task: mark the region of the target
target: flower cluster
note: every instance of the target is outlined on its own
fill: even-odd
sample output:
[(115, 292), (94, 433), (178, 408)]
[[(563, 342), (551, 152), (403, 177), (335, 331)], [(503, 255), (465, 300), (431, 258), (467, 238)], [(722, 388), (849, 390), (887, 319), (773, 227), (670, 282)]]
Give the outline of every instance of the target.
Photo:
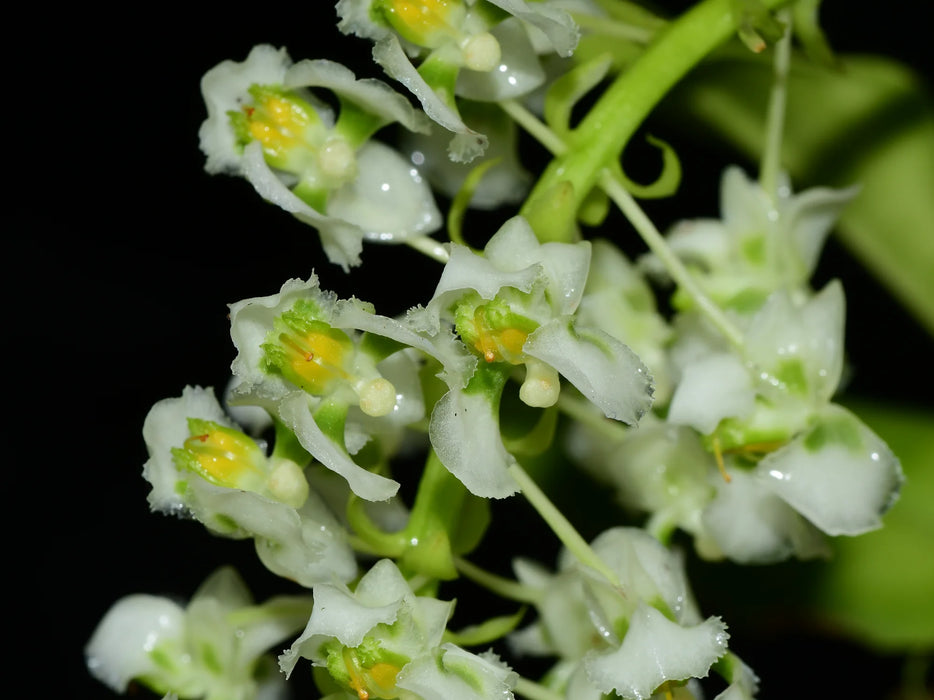
[[(229, 305), (230, 337), (236, 353), (224, 391), (193, 385), (156, 402), (143, 424), (151, 510), (192, 520), (219, 537), (251, 540), (264, 567), (308, 593), (255, 605), (234, 570), (222, 569), (206, 581), (187, 605), (142, 593), (121, 600), (106, 614), (87, 646), (88, 666), (101, 681), (120, 692), (133, 680), (175, 698), (278, 698), (292, 674), (309, 660), (317, 689), (328, 699), (474, 700), (516, 697), (635, 700), (704, 697), (703, 679), (715, 672), (727, 683), (718, 700), (754, 697), (758, 677), (731, 649), (726, 620), (700, 612), (673, 536), (689, 534), (700, 557), (756, 564), (822, 555), (828, 536), (854, 536), (879, 527), (903, 480), (899, 461), (873, 430), (835, 400), (844, 372), (844, 293), (840, 282), (809, 286), (825, 239), (856, 190), (817, 188), (793, 195), (786, 181), (771, 190), (734, 167), (723, 173), (720, 220), (684, 220), (662, 237), (620, 193), (623, 127), (603, 118), (572, 128), (569, 115), (583, 95), (617, 72), (637, 75), (647, 40), (681, 41), (662, 18), (613, 0), (339, 0), (339, 30), (372, 41), (375, 63), (407, 92), (323, 58), (293, 62), (284, 49), (258, 44), (242, 62), (225, 61), (208, 71), (201, 84), (207, 115), (199, 134), (207, 172), (242, 176), (264, 198), (318, 231), (328, 262), (345, 270), (362, 264), (363, 243), (405, 244), (440, 263), (434, 293), (386, 316), (370, 302), (323, 289), (316, 273)], [(512, 578), (485, 571), (470, 559), (491, 531), (509, 532), (493, 517), (492, 499), (507, 507), (521, 492), (564, 546), (555, 571), (514, 550)], [(619, 523), (587, 542), (531, 476), (551, 469), (612, 486), (621, 502)], [(495, 209), (524, 199), (529, 180), (515, 139), (520, 125), (556, 155), (539, 191), (490, 230), (472, 230), (469, 246), (455, 224), (468, 208)], [(457, 632), (447, 629), (455, 608), (442, 586), (463, 576), (508, 598), (531, 604), (530, 616), (491, 617)], [(648, 242), (651, 252), (631, 261), (611, 225), (588, 237), (580, 225), (604, 222), (611, 198)], [(511, 662), (538, 654), (554, 661), (542, 679), (525, 679)], [(639, 97), (608, 90), (594, 111), (615, 114)], [(452, 198), (447, 241), (436, 240), (444, 222), (436, 194)], [(702, 14), (686, 16), (686, 31), (706, 37)], [(616, 53), (591, 55), (611, 36)], [(758, 28), (735, 19), (747, 40)]]

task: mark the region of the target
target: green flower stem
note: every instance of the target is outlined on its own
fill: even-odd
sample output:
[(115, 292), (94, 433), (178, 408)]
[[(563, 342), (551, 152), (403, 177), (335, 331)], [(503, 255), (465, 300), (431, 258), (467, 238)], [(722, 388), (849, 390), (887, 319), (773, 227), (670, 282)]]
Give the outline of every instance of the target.
[(541, 595), (539, 591), (517, 581), (503, 577), (485, 570), (462, 557), (454, 557), (454, 563), (458, 571), (466, 577), (495, 593), (505, 598), (520, 602), (535, 604), (540, 601)]
[(509, 467), (509, 473), (521, 488), (522, 493), (568, 550), (583, 564), (602, 574), (613, 586), (620, 587), (620, 582), (615, 572), (605, 564), (562, 513), (550, 500), (519, 464), (516, 463)]
[(498, 104), (511, 118), (531, 135), (554, 155), (562, 155), (567, 152), (567, 146), (564, 141), (536, 116), (520, 103), (514, 100), (504, 100)]
[(792, 17), (790, 11), (784, 9), (779, 12), (779, 18), (786, 26), (785, 34), (776, 44), (773, 66), (774, 77), (769, 98), (766, 126), (766, 137), (760, 167), (760, 185), (775, 204), (778, 196), (778, 179), (781, 168), (781, 150), (787, 99), (787, 79), (791, 58)]
[(734, 346), (743, 349), (743, 336), (722, 311), (700, 288), (679, 259), (672, 251), (665, 241), (662, 235), (630, 194), (620, 182), (612, 176), (607, 169), (599, 173), (599, 182), (601, 187), (621, 210), (636, 229), (651, 250), (662, 262), (674, 281), (690, 296), (701, 311)]
[(469, 494), (465, 486), (445, 468), (433, 449), (428, 456), (408, 522), (403, 531), (406, 542), (405, 550), (399, 560), (400, 568), (437, 578), (449, 580), (457, 577), (452, 554), (452, 540), (460, 523), (465, 499)]
[[(672, 278), (693, 300), (696, 305), (733, 345), (743, 349), (743, 338), (741, 333), (696, 283), (682, 263), (672, 251), (658, 230), (624, 186), (605, 168), (598, 175), (597, 183), (621, 210), (648, 246), (659, 258)], [(500, 105), (516, 122), (554, 154), (559, 155), (567, 152), (568, 147), (558, 136), (523, 106), (513, 101), (505, 101)]]
[[(618, 158), (626, 144), (651, 111), (685, 75), (711, 51), (736, 32), (736, 18), (731, 8), (732, 0), (703, 0), (671, 23), (630, 67), (619, 75), (576, 127), (571, 148), (548, 165), (520, 210), (540, 236), (552, 239), (567, 239), (567, 232), (556, 231), (545, 215), (552, 216), (546, 201), (562, 183), (570, 184), (572, 205), (575, 213), (598, 180), (603, 169), (614, 159)], [(788, 0), (761, 0), (765, 9), (771, 9), (787, 4)]]
[(565, 700), (564, 695), (519, 675), (515, 688), (515, 693), (531, 700)]

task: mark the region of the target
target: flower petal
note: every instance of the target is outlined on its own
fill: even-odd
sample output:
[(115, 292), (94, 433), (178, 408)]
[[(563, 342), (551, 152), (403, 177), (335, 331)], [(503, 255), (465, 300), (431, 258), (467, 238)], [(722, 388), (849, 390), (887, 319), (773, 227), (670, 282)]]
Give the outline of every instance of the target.
[(882, 527), (881, 516), (894, 504), (904, 478), (899, 461), (885, 443), (854, 415), (842, 407), (832, 404), (825, 409), (815, 426), (782, 448), (768, 455), (757, 465), (756, 472), (770, 491), (776, 494), (829, 535), (856, 535)]
[(395, 495), (399, 488), (399, 482), (371, 472), (356, 464), (342, 448), (330, 440), (317, 425), (309, 407), (307, 395), (303, 392), (294, 392), (279, 402), (279, 415), (282, 420), (295, 434), (301, 445), (312, 455), (330, 469), (344, 477), (355, 494), (365, 499), (373, 501), (384, 501)]
[(442, 463), (457, 478), (475, 495), (488, 498), (502, 498), (510, 496), (518, 491), (518, 486), (508, 473), (508, 469), (516, 460), (505, 450), (500, 433), (498, 414), (488, 397), (480, 393), (468, 393), (458, 390), (451, 390), (437, 402), (431, 416), (429, 431), (431, 442)]
[(641, 602), (630, 620), (630, 624), (620, 648), (605, 654), (591, 653), (584, 660), (589, 678), (603, 693), (614, 691), (627, 700), (646, 700), (664, 681), (706, 677), (710, 667), (726, 650), (729, 636), (724, 623), (718, 617), (712, 617), (693, 627), (684, 627), (667, 619), (656, 609)]
[(613, 337), (600, 330), (573, 328), (570, 316), (551, 320), (534, 331), (523, 346), (523, 352), (552, 366), (604, 412), (605, 416), (634, 425), (652, 405), (652, 380), (648, 370), (631, 350)]

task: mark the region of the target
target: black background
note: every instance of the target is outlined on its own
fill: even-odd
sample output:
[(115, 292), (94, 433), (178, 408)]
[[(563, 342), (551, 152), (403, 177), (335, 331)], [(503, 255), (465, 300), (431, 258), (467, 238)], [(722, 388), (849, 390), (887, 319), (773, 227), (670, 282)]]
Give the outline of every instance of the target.
[[(406, 249), (365, 247), (363, 268), (347, 275), (324, 259), (315, 232), (260, 200), (244, 181), (205, 175), (196, 132), (205, 115), (199, 92), (200, 75), (223, 59), (243, 60), (256, 42), (288, 47), (293, 59), (329, 57), (369, 75), (368, 44), (336, 34), (333, 9), (304, 5), (170, 7), (153, 5), (106, 10), (77, 5), (13, 26), (5, 113), (9, 203), (6, 212), (5, 296), (13, 314), (6, 331), (7, 404), (6, 444), (14, 446), (7, 465), (8, 567), (17, 654), (40, 695), (103, 698), (114, 696), (84, 670), (82, 648), (98, 619), (118, 597), (138, 591), (187, 597), (218, 564), (235, 563), (258, 599), (289, 590), (256, 563), (250, 544), (210, 538), (199, 525), (149, 514), (141, 469), (146, 456), (140, 430), (154, 401), (179, 394), (186, 384), (223, 387), (234, 352), (228, 336), (227, 303), (276, 292), (284, 279), (318, 273), (323, 287), (373, 301), (380, 313), (391, 314), (430, 298), (439, 266)], [(832, 239), (821, 272), (843, 279), (850, 315), (861, 319), (847, 328), (854, 395), (930, 404), (932, 341)], [(897, 681), (897, 664), (859, 648), (816, 637), (804, 629), (752, 641), (745, 656), (767, 682), (761, 697), (837, 695), (881, 698)], [(840, 51), (886, 52), (932, 76), (926, 2), (857, 3), (827, 0), (823, 17), (833, 45)], [(728, 157), (688, 142), (682, 146), (686, 182), (664, 216), (716, 214), (716, 176)], [(512, 535), (519, 546), (550, 557), (553, 547), (541, 543), (536, 519), (517, 498), (509, 505), (521, 514)], [(801, 674), (819, 673), (802, 687)]]

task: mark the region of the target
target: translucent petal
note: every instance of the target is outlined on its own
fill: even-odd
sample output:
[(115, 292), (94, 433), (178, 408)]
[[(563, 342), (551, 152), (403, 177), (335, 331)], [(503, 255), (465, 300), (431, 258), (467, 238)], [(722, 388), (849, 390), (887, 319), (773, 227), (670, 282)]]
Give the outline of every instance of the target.
[(436, 655), (426, 655), (414, 660), (405, 666), (397, 677), (397, 687), (407, 690), (422, 698), (443, 698), (447, 700), (513, 700), (511, 689), (516, 684), (517, 676), (507, 666), (493, 656), (472, 654), (454, 644), (442, 644)]
[(457, 111), (443, 101), (418, 72), (405, 53), (398, 39), (392, 34), (376, 42), (373, 51), (373, 57), (388, 75), (399, 81), (415, 96), (428, 116), (437, 123), (454, 134), (449, 144), (449, 153), (452, 160), (459, 162), (469, 162), (483, 153), (488, 144), (488, 139), (485, 135), (475, 131), (466, 125)]
[(516, 19), (507, 19), (492, 28), (490, 32), (497, 40), (502, 50), (501, 59), (498, 65), (490, 71), (475, 71), (464, 68), (459, 72), (456, 87), (457, 94), (468, 99), (486, 101), (499, 101), (513, 99), (529, 93), (539, 87), (545, 81), (545, 74), (524, 27)]
[(567, 57), (573, 54), (580, 37), (580, 30), (567, 12), (557, 7), (553, 7), (541, 2), (534, 2), (528, 3), (521, 0), (489, 0), (490, 3), (508, 12), (540, 32), (538, 39), (539, 46), (543, 44), (561, 56)]
[(328, 200), (328, 216), (342, 220), (360, 228), (366, 241), (396, 243), (434, 232), (441, 226), (442, 217), (428, 184), (416, 168), (393, 149), (376, 141), (370, 141), (362, 146), (357, 153), (358, 176), (331, 194)]
[(740, 564), (761, 564), (778, 562), (795, 555), (803, 559), (827, 554), (828, 550), (819, 531), (790, 506), (769, 490), (753, 474), (738, 469), (729, 471), (731, 482), (725, 483), (721, 478), (717, 485), (717, 495), (703, 513), (702, 522), (708, 536), (713, 540), (722, 555)]
[(163, 597), (141, 594), (135, 594), (121, 599), (111, 607), (98, 624), (85, 649), (86, 662), (89, 670), (96, 678), (117, 692), (125, 692), (130, 680), (155, 671), (155, 664), (150, 655), (155, 646), (167, 639), (180, 639), (184, 631), (184, 610), (175, 603)]
[(330, 469), (344, 477), (356, 495), (371, 501), (384, 501), (395, 495), (399, 488), (399, 482), (369, 471), (355, 463), (346, 452), (323, 433), (316, 423), (309, 407), (307, 394), (300, 391), (286, 396), (279, 404), (279, 415), (282, 420), (295, 434), (302, 446)]
[(626, 700), (646, 700), (664, 681), (706, 677), (711, 665), (726, 651), (728, 637), (725, 624), (718, 618), (711, 617), (696, 626), (684, 627), (667, 619), (658, 610), (641, 603), (630, 620), (630, 624), (620, 648), (605, 654), (590, 653), (584, 661), (590, 680), (603, 692), (615, 691)]
[(316, 87), (323, 88), (336, 92), (342, 99), (352, 102), (371, 114), (381, 117), (384, 123), (398, 122), (411, 131), (426, 132), (430, 129), (430, 123), (423, 113), (416, 111), (405, 97), (380, 80), (369, 78), (357, 79), (353, 72), (341, 64), (325, 59), (309, 60), (305, 59), (289, 67), (282, 79), (282, 84), (288, 89)]
[(737, 356), (726, 353), (713, 353), (688, 365), (683, 371), (681, 379), (673, 393), (667, 420), (674, 424), (691, 426), (704, 435), (711, 434), (723, 418), (730, 417), (742, 418), (750, 414), (755, 405), (755, 393), (749, 372)]
[(613, 337), (597, 329), (572, 328), (568, 317), (555, 319), (544, 324), (531, 334), (523, 347), (525, 353), (551, 365), (609, 417), (630, 424), (636, 423), (652, 405), (652, 380), (648, 370), (631, 350)]
[(904, 478), (899, 461), (885, 443), (854, 415), (842, 407), (831, 404), (823, 412), (811, 429), (782, 448), (766, 456), (756, 467), (756, 473), (770, 491), (776, 494), (829, 535), (857, 535), (881, 527), (883, 515), (895, 501)]
[(507, 471), (509, 466), (516, 461), (503, 446), (497, 413), (487, 397), (482, 394), (451, 390), (437, 402), (431, 416), (429, 434), (433, 446), (444, 466), (475, 495), (488, 498), (502, 498), (510, 496), (518, 491), (518, 487)]

